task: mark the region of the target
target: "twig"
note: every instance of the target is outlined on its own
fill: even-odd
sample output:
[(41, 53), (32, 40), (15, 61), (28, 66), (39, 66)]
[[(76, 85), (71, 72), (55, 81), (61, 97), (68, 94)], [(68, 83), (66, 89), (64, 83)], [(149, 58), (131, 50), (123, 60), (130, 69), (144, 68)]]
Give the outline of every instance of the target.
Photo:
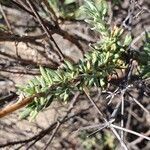
[(149, 141), (150, 141), (150, 137), (148, 137), (137, 132), (124, 128), (118, 126), (113, 124), (111, 124), (111, 126), (117, 129), (122, 130), (124, 131), (132, 134), (143, 138)]
[(58, 120), (57, 125), (54, 131), (53, 132), (53, 133), (46, 144), (46, 145), (43, 150), (46, 150), (52, 141), (56, 133), (60, 127), (61, 125), (59, 121)]
[(150, 27), (148, 27), (145, 29), (146, 30), (141, 33), (140, 32), (140, 36), (139, 34), (135, 39), (134, 38), (131, 44), (131, 47), (135, 49), (135, 50), (139, 49), (135, 46), (135, 42), (136, 44), (145, 34), (145, 33), (150, 31)]
[(101, 116), (104, 121), (107, 125), (108, 128), (110, 128), (121, 144), (122, 147), (126, 150), (128, 150), (127, 146), (125, 144), (121, 138), (120, 137), (116, 130), (115, 131), (114, 127), (110, 126), (113, 125), (108, 121), (106, 121), (108, 120), (104, 118), (103, 114), (98, 107), (91, 97), (89, 96), (88, 89), (84, 88), (83, 90), (85, 93), (87, 97), (96, 109)]
[(142, 110), (143, 109), (147, 114), (150, 114), (150, 112), (138, 101), (128, 92), (128, 94), (136, 104), (140, 106)]
[(0, 37), (0, 41), (7, 41), (5, 40), (9, 41), (16, 42), (14, 41), (18, 42), (31, 43), (35, 45), (37, 45), (43, 47), (45, 46), (40, 42), (38, 42), (35, 40), (41, 39), (45, 37), (45, 34), (34, 36), (21, 36), (8, 33), (7, 33), (0, 31), (1, 36)]
[(121, 103), (121, 101), (118, 103), (117, 103), (116, 107), (115, 107), (113, 112), (112, 113), (110, 117), (110, 119), (112, 119), (116, 118), (117, 114), (118, 114)]
[[(121, 116), (122, 114), (121, 121), (121, 126), (123, 129), (124, 125), (124, 117), (123, 119), (124, 113), (124, 95), (125, 91), (123, 89), (121, 92)], [(124, 140), (124, 133), (122, 129), (121, 134), (121, 139)]]
[(110, 128), (113, 132), (115, 136), (116, 136), (121, 145), (124, 149), (124, 150), (128, 150), (127, 146), (126, 145), (122, 140), (118, 133), (117, 132), (112, 126), (112, 123), (110, 127)]
[(113, 123), (115, 120), (116, 119), (112, 119), (107, 123), (106, 123), (102, 126), (100, 127), (99, 125), (99, 129), (93, 132), (89, 135), (87, 136), (89, 137), (97, 133), (98, 132), (99, 132), (103, 129), (109, 127), (109, 125)]
[(4, 11), (1, 4), (0, 5), (0, 10), (4, 18), (8, 28), (10, 32), (11, 33), (12, 33), (12, 29), (10, 24)]
[[(62, 124), (62, 122), (63, 124), (65, 119), (66, 119), (73, 108), (75, 104), (80, 93), (78, 91), (74, 96), (72, 100), (71, 101), (70, 105), (66, 114), (62, 119), (57, 121), (56, 123), (56, 127), (53, 129), (55, 129), (53, 133), (50, 137), (44, 149), (45, 150), (46, 150), (52, 141), (55, 135)], [(44, 133), (42, 136), (37, 138), (34, 142), (29, 145), (27, 149), (29, 149), (31, 147), (38, 141), (46, 135)]]
[(83, 90), (85, 94), (90, 101), (96, 109), (101, 116), (104, 121), (107, 122), (107, 120), (105, 119), (103, 114), (98, 107), (96, 103), (92, 100), (90, 96), (89, 97), (88, 89), (84, 88)]
[(13, 112), (14, 111), (19, 109), (23, 107), (32, 102), (35, 97), (41, 97), (45, 96), (45, 93), (41, 93), (43, 92), (39, 93), (38, 93), (30, 97), (26, 98), (24, 98), (24, 99), (19, 101), (16, 103), (9, 106), (7, 106), (4, 108), (0, 110), (0, 118), (1, 118)]
[[(74, 44), (78, 47), (82, 54), (84, 53), (83, 47), (82, 46), (78, 40), (78, 37), (75, 36), (70, 34), (66, 31), (62, 30), (62, 29), (57, 27), (53, 25), (48, 21), (42, 18), (43, 21), (46, 26), (46, 29), (47, 27), (50, 31), (51, 29), (51, 34), (54, 34), (55, 33), (62, 36), (65, 40), (66, 39)], [(12, 0), (12, 2), (20, 8), (27, 12), (35, 18), (36, 18), (35, 14), (30, 10), (29, 9), (22, 1), (16, 2), (18, 0)]]
[(61, 50), (55, 41), (50, 32), (44, 24), (43, 20), (42, 19), (36, 10), (33, 4), (30, 0), (26, 0), (29, 6), (35, 15), (40, 24), (45, 32), (48, 38), (51, 39), (51, 42), (52, 40), (55, 45), (57, 49), (61, 60), (64, 60), (65, 57)]
[(42, 0), (45, 5), (49, 11), (50, 11), (53, 16), (53, 20), (56, 25), (59, 26), (58, 21), (58, 19), (55, 13), (55, 12), (48, 2), (47, 0)]
[[(143, 140), (143, 137), (140, 137), (138, 138), (130, 143), (129, 142), (129, 146), (138, 144), (139, 143)], [(150, 136), (150, 130), (149, 130), (143, 135), (147, 136)]]
[[(10, 146), (19, 144), (26, 143), (30, 142), (38, 138), (38, 137), (42, 137), (40, 139), (44, 136), (48, 134), (54, 129), (55, 129), (56, 125), (57, 125), (57, 121), (53, 123), (48, 127), (40, 132), (36, 135), (27, 139), (23, 140), (15, 141), (11, 142), (7, 142), (3, 144), (0, 144), (0, 148)], [(86, 111), (90, 110), (88, 109), (90, 108), (82, 110), (81, 111), (72, 115), (68, 117), (62, 122), (60, 123), (64, 123), (70, 119), (76, 116), (86, 113)]]
[[(131, 113), (129, 113), (128, 114), (126, 126), (127, 129), (129, 129), (131, 121)], [(129, 112), (133, 109), (133, 104), (130, 104)], [(127, 131), (125, 134), (125, 138), (127, 135)]]
[(95, 128), (103, 128), (105, 125), (105, 123), (101, 123), (103, 124), (99, 124), (91, 125), (79, 128), (76, 132), (84, 130), (87, 130)]
[(111, 105), (110, 104), (114, 98), (120, 91), (119, 92), (119, 87), (113, 92), (109, 92), (111, 91), (105, 92), (109, 94), (106, 98), (106, 99), (110, 98), (109, 103), (108, 101), (107, 105)]
[(12, 68), (7, 69), (9, 68), (4, 69), (6, 68), (2, 69), (4, 68), (0, 69), (0, 71), (7, 72), (15, 74), (19, 74), (22, 75), (20, 74), (24, 75), (22, 74), (29, 75), (40, 75), (39, 70), (34, 70), (36, 71), (32, 70), (28, 70), (26, 69), (22, 70), (24, 69), (20, 70), (22, 69)]
[(131, 1), (129, 6), (128, 13), (127, 17), (125, 18), (122, 24), (122, 26), (126, 28), (130, 31), (131, 31), (132, 27), (133, 15), (135, 8), (135, 1), (133, 1), (135, 0)]

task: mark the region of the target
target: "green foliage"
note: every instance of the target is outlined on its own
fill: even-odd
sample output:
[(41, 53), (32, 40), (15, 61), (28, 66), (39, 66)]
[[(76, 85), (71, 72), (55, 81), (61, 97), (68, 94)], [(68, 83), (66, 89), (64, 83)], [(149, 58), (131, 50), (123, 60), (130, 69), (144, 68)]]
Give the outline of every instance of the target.
[(65, 19), (74, 19), (78, 10), (79, 6), (77, 2), (75, 1), (77, 0), (66, 0), (62, 1), (58, 0), (48, 0), (49, 5), (53, 7), (55, 12), (60, 16), (58, 17), (61, 17)]
[(150, 76), (150, 32), (146, 32), (146, 39), (143, 43), (143, 47), (141, 51), (139, 51), (138, 55), (138, 59), (140, 67), (141, 75), (143, 78), (149, 78)]
[(115, 140), (115, 139), (114, 135), (110, 132), (106, 130), (104, 134), (103, 143), (104, 143), (104, 147), (110, 149), (110, 150), (114, 150), (116, 145)]
[[(29, 104), (23, 113), (23, 118), (29, 116), (33, 119), (38, 113), (40, 111), (47, 107), (55, 100), (62, 100), (63, 102), (67, 102), (70, 96), (78, 90), (82, 91), (85, 87), (89, 89), (94, 86), (103, 88), (104, 90), (107, 86), (108, 82), (108, 76), (112, 75), (115, 72), (116, 68), (126, 68), (126, 60), (122, 56), (125, 54), (128, 47), (132, 40), (130, 35), (125, 36), (124, 40), (122, 40), (123, 29), (119, 28), (115, 26), (112, 28), (108, 28), (105, 22), (105, 16), (107, 13), (107, 4), (105, 0), (98, 1), (100, 5), (95, 5), (94, 1), (89, 0), (85, 2), (84, 8), (86, 11), (87, 21), (92, 25), (93, 29), (97, 30), (101, 35), (101, 40), (91, 46), (91, 51), (86, 54), (83, 59), (76, 64), (72, 64), (68, 61), (64, 61), (64, 67), (56, 70), (47, 69), (40, 66), (41, 76), (36, 76), (33, 80), (29, 81), (27, 85), (20, 88), (21, 92), (27, 97), (37, 93), (44, 92), (46, 96), (42, 97), (33, 99), (35, 100), (30, 104)], [(147, 43), (144, 48), (145, 52), (143, 54), (149, 55), (149, 43)], [(147, 68), (144, 68), (143, 62), (141, 62), (141, 67), (143, 72), (145, 72)], [(53, 5), (57, 5), (57, 1), (50, 1)], [(148, 65), (150, 61), (148, 59)], [(139, 56), (142, 57), (142, 55)]]
[(97, 31), (101, 33), (100, 34), (104, 36), (108, 36), (109, 32), (108, 34), (108, 29), (107, 25), (104, 20), (107, 13), (107, 5), (106, 1), (102, 0), (98, 1), (94, 1), (88, 0), (89, 1), (85, 1), (85, 6), (83, 7), (85, 12), (87, 13), (85, 14), (88, 14), (86, 21), (87, 22), (93, 26), (93, 28), (92, 29)]
[(99, 149), (102, 149), (102, 146), (100, 142), (101, 138), (100, 133), (98, 136), (98, 134), (93, 137), (88, 138), (87, 135), (88, 137), (88, 133), (86, 132), (81, 132), (79, 136), (81, 144), (85, 150), (90, 150), (94, 149), (95, 145), (97, 145)]
[(115, 137), (108, 131), (106, 129), (103, 135), (99, 134), (93, 135), (95, 136), (88, 137), (89, 133), (84, 131), (85, 132), (81, 132), (79, 136), (81, 144), (85, 150), (92, 150), (96, 148), (97, 149), (105, 149), (114, 150), (115, 148), (116, 143), (115, 142)]

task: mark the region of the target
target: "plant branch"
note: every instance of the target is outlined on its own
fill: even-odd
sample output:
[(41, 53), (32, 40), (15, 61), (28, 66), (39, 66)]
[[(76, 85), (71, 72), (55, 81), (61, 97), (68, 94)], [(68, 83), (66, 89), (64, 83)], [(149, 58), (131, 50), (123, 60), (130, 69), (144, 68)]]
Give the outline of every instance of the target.
[(150, 137), (146, 136), (134, 131), (124, 128), (118, 126), (113, 124), (111, 124), (111, 126), (117, 129), (122, 130), (124, 131), (132, 134), (143, 138), (149, 141), (150, 141)]
[(23, 99), (14, 104), (7, 106), (4, 108), (0, 110), (0, 118), (1, 118), (13, 112), (14, 111), (15, 111), (23, 107), (32, 102), (35, 97), (41, 97), (45, 96), (45, 93), (41, 93), (43, 92), (39, 93), (38, 93), (30, 97), (26, 98)]

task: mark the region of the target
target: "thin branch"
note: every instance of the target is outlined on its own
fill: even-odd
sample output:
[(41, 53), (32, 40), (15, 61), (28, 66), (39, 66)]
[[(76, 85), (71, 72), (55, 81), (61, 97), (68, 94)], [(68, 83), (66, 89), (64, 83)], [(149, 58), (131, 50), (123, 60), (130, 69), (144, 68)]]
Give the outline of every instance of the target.
[(44, 22), (36, 10), (33, 4), (30, 0), (26, 0), (29, 6), (35, 15), (38, 21), (42, 27), (46, 34), (49, 39), (51, 39), (51, 42), (52, 40), (55, 45), (57, 49), (60, 56), (60, 59), (63, 60), (64, 60), (65, 57), (61, 50), (55, 41), (50, 32), (45, 25)]
[(58, 18), (55, 13), (55, 12), (48, 2), (47, 0), (42, 0), (44, 4), (51, 13), (53, 16), (53, 20), (56, 25), (59, 26), (58, 22)]
[(110, 122), (106, 120), (108, 119), (104, 118), (103, 114), (100, 110), (96, 104), (90, 96), (88, 92), (88, 89), (84, 88), (83, 90), (85, 93), (87, 97), (93, 105), (98, 112), (103, 118), (102, 118), (107, 125), (107, 127), (111, 129), (111, 130), (117, 138), (121, 144), (124, 149), (127, 150), (129, 149), (127, 147), (121, 138), (120, 137), (116, 130), (115, 131), (114, 127), (110, 126), (113, 124)]
[[(79, 92), (75, 93), (75, 94), (72, 100), (71, 101), (71, 102), (65, 116), (60, 120), (59, 119), (56, 123), (56, 127), (53, 129), (55, 129), (53, 133), (50, 137), (46, 145), (45, 149), (47, 149), (47, 148), (50, 144), (52, 141), (55, 135), (62, 124), (62, 122), (63, 124), (65, 119), (66, 119), (73, 108), (77, 101), (77, 99), (80, 93)], [(44, 136), (39, 137), (33, 142), (29, 145), (27, 149), (31, 148), (35, 143), (45, 136), (45, 134), (42, 135)]]
[(88, 137), (89, 137), (99, 132), (105, 128), (109, 127), (107, 128), (109, 128), (110, 124), (112, 124), (115, 120), (116, 119), (111, 119), (107, 124), (106, 122), (103, 126), (99, 126), (99, 129), (91, 133)]
[(121, 145), (124, 149), (124, 150), (128, 150), (127, 146), (126, 145), (121, 138), (117, 132), (112, 126), (112, 123), (110, 127), (110, 128), (114, 134), (117, 138)]
[[(0, 144), (0, 148), (14, 145), (25, 143), (31, 142), (31, 141), (35, 140), (40, 137), (40, 139), (44, 136), (42, 135), (46, 136), (45, 135), (49, 134), (52, 130), (56, 128), (57, 122), (57, 121), (53, 123), (48, 127), (40, 132), (36, 135), (27, 139), (23, 140), (16, 141), (4, 143), (5, 144)], [(72, 115), (64, 119), (62, 122), (60, 121), (62, 123), (64, 123), (72, 118), (73, 118), (82, 114), (86, 114), (87, 112), (88, 110), (89, 112), (89, 108), (85, 109), (84, 109), (79, 112)]]
[(39, 70), (30, 70), (23, 68), (24, 69), (11, 68), (7, 69), (9, 68), (4, 69), (6, 68), (2, 69), (4, 68), (0, 69), (0, 71), (11, 73), (15, 74), (19, 74), (22, 75), (20, 74), (24, 75), (22, 74), (27, 75), (40, 75)]
[(55, 135), (59, 129), (61, 125), (61, 124), (58, 120), (57, 125), (51, 136), (46, 144), (46, 145), (43, 150), (46, 150), (52, 141)]
[(23, 107), (32, 102), (35, 97), (41, 97), (45, 96), (45, 93), (41, 93), (43, 92), (39, 93), (38, 93), (30, 97), (26, 98), (23, 99), (14, 104), (7, 106), (4, 108), (0, 110), (0, 118), (1, 118), (13, 112), (14, 111), (19, 109)]
[[(128, 144), (131, 145), (135, 145), (141, 142), (144, 138), (142, 137), (140, 137), (130, 143)], [(143, 135), (147, 136), (150, 136), (150, 130), (149, 130)]]
[(137, 100), (128, 92), (128, 94), (136, 104), (140, 106), (142, 110), (143, 109), (147, 114), (150, 114), (150, 112)]
[[(54, 34), (55, 33), (62, 36), (65, 40), (66, 39), (76, 45), (81, 52), (83, 55), (84, 53), (84, 51), (82, 46), (78, 40), (78, 37), (74, 36), (75, 35), (70, 34), (66, 31), (62, 30), (62, 29), (57, 27), (53, 25), (48, 21), (42, 18), (43, 21), (46, 26), (46, 29), (47, 27), (50, 31), (51, 29), (51, 34)], [(18, 0), (12, 0), (12, 2), (20, 8), (27, 12), (32, 16), (35, 18), (36, 18), (35, 14), (30, 10), (29, 9), (22, 1), (16, 2)]]
[(150, 141), (150, 137), (148, 137), (137, 132), (124, 128), (118, 126), (113, 124), (111, 124), (111, 126), (117, 129), (122, 130), (124, 131), (132, 134), (143, 138), (149, 141)]
[(107, 120), (105, 119), (103, 114), (100, 110), (97, 105), (91, 98), (89, 94), (88, 89), (84, 88), (83, 90), (85, 94), (90, 101), (96, 109), (101, 116), (104, 121), (107, 122)]
[[(131, 116), (132, 118), (131, 113), (128, 113), (127, 121), (126, 126), (127, 129), (129, 129), (131, 121)], [(130, 104), (130, 107), (128, 112), (132, 111), (133, 107), (133, 104)], [(127, 131), (125, 134), (125, 138), (127, 135)]]
[(37, 45), (43, 47), (44, 47), (44, 44), (40, 43), (42, 42), (37, 42), (36, 40), (45, 38), (46, 34), (39, 35), (35, 36), (24, 36), (26, 35), (22, 36), (16, 35), (0, 31), (1, 36), (0, 37), (0, 41), (7, 41), (16, 42), (14, 41), (18, 42), (31, 43), (35, 45)]
[[(121, 115), (124, 116), (124, 89), (121, 93)], [(123, 129), (124, 125), (124, 119), (125, 118), (121, 117), (121, 126)], [(124, 140), (124, 133), (122, 129), (121, 134), (121, 139)]]
[(135, 39), (134, 38), (131, 44), (131, 47), (135, 49), (136, 50), (139, 48), (134, 45), (145, 35), (145, 33), (150, 31), (150, 27), (147, 27), (146, 30), (141, 33), (140, 32), (140, 36), (139, 34)]
[(0, 5), (0, 10), (2, 14), (7, 25), (8, 30), (9, 28), (10, 33), (12, 33), (12, 29), (10, 24), (4, 11), (1, 4)]

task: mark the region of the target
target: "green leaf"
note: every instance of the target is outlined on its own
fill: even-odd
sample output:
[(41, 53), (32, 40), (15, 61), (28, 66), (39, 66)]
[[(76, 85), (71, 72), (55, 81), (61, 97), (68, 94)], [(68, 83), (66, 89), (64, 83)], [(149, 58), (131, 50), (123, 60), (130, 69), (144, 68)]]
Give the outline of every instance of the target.
[(30, 117), (29, 122), (30, 122), (34, 119), (35, 119), (38, 113), (38, 111), (36, 109), (34, 110), (30, 113)]
[(72, 64), (68, 61), (64, 61), (64, 62), (66, 65), (68, 69), (73, 70), (74, 68)]
[(69, 96), (69, 94), (65, 91), (63, 99), (65, 102)]
[(109, 50), (106, 54), (105, 59), (103, 63), (107, 63), (108, 60), (110, 55), (110, 54)]
[(103, 87), (105, 84), (103, 77), (102, 79), (101, 77), (100, 82), (101, 87)]
[(92, 62), (94, 65), (97, 60), (97, 54), (98, 53), (94, 52), (92, 54)]
[(90, 70), (91, 66), (89, 61), (87, 61), (87, 69)]
[(48, 86), (49, 82), (49, 78), (48, 78), (46, 70), (41, 66), (40, 67), (40, 71), (43, 78), (47, 84)]
[(76, 0), (65, 0), (64, 4), (68, 5), (69, 4), (76, 2)]
[(19, 114), (19, 119), (23, 119), (27, 118), (30, 114), (32, 110), (32, 108), (28, 107), (30, 108), (24, 108), (26, 109)]
[(53, 73), (55, 74), (54, 79), (56, 81), (61, 82), (63, 79), (62, 75), (61, 77), (61, 72), (58, 70), (57, 70)]
[(92, 86), (94, 83), (94, 78), (91, 78), (89, 81), (89, 85)]
[(51, 74), (51, 71), (48, 69), (46, 69), (46, 71), (47, 77), (49, 81), (49, 85), (51, 85), (53, 82), (53, 78)]
[(28, 83), (30, 87), (34, 87), (34, 85), (33, 81), (30, 80)]
[(86, 0), (85, 2), (87, 7), (86, 7), (88, 10), (97, 11), (96, 7), (95, 7), (93, 2), (89, 0)]
[(46, 98), (42, 97), (40, 99), (40, 104), (43, 105), (44, 105), (45, 101), (45, 99)]
[(53, 99), (53, 95), (51, 94), (49, 94), (46, 98), (45, 104), (44, 107), (45, 108), (49, 106), (50, 106), (51, 102), (52, 104)]
[(37, 76), (35, 78), (39, 81), (41, 86), (43, 87), (47, 86), (46, 85), (44, 78), (41, 76), (42, 77)]
[(129, 46), (130, 42), (131, 44), (132, 39), (131, 35), (126, 35), (123, 46)]

